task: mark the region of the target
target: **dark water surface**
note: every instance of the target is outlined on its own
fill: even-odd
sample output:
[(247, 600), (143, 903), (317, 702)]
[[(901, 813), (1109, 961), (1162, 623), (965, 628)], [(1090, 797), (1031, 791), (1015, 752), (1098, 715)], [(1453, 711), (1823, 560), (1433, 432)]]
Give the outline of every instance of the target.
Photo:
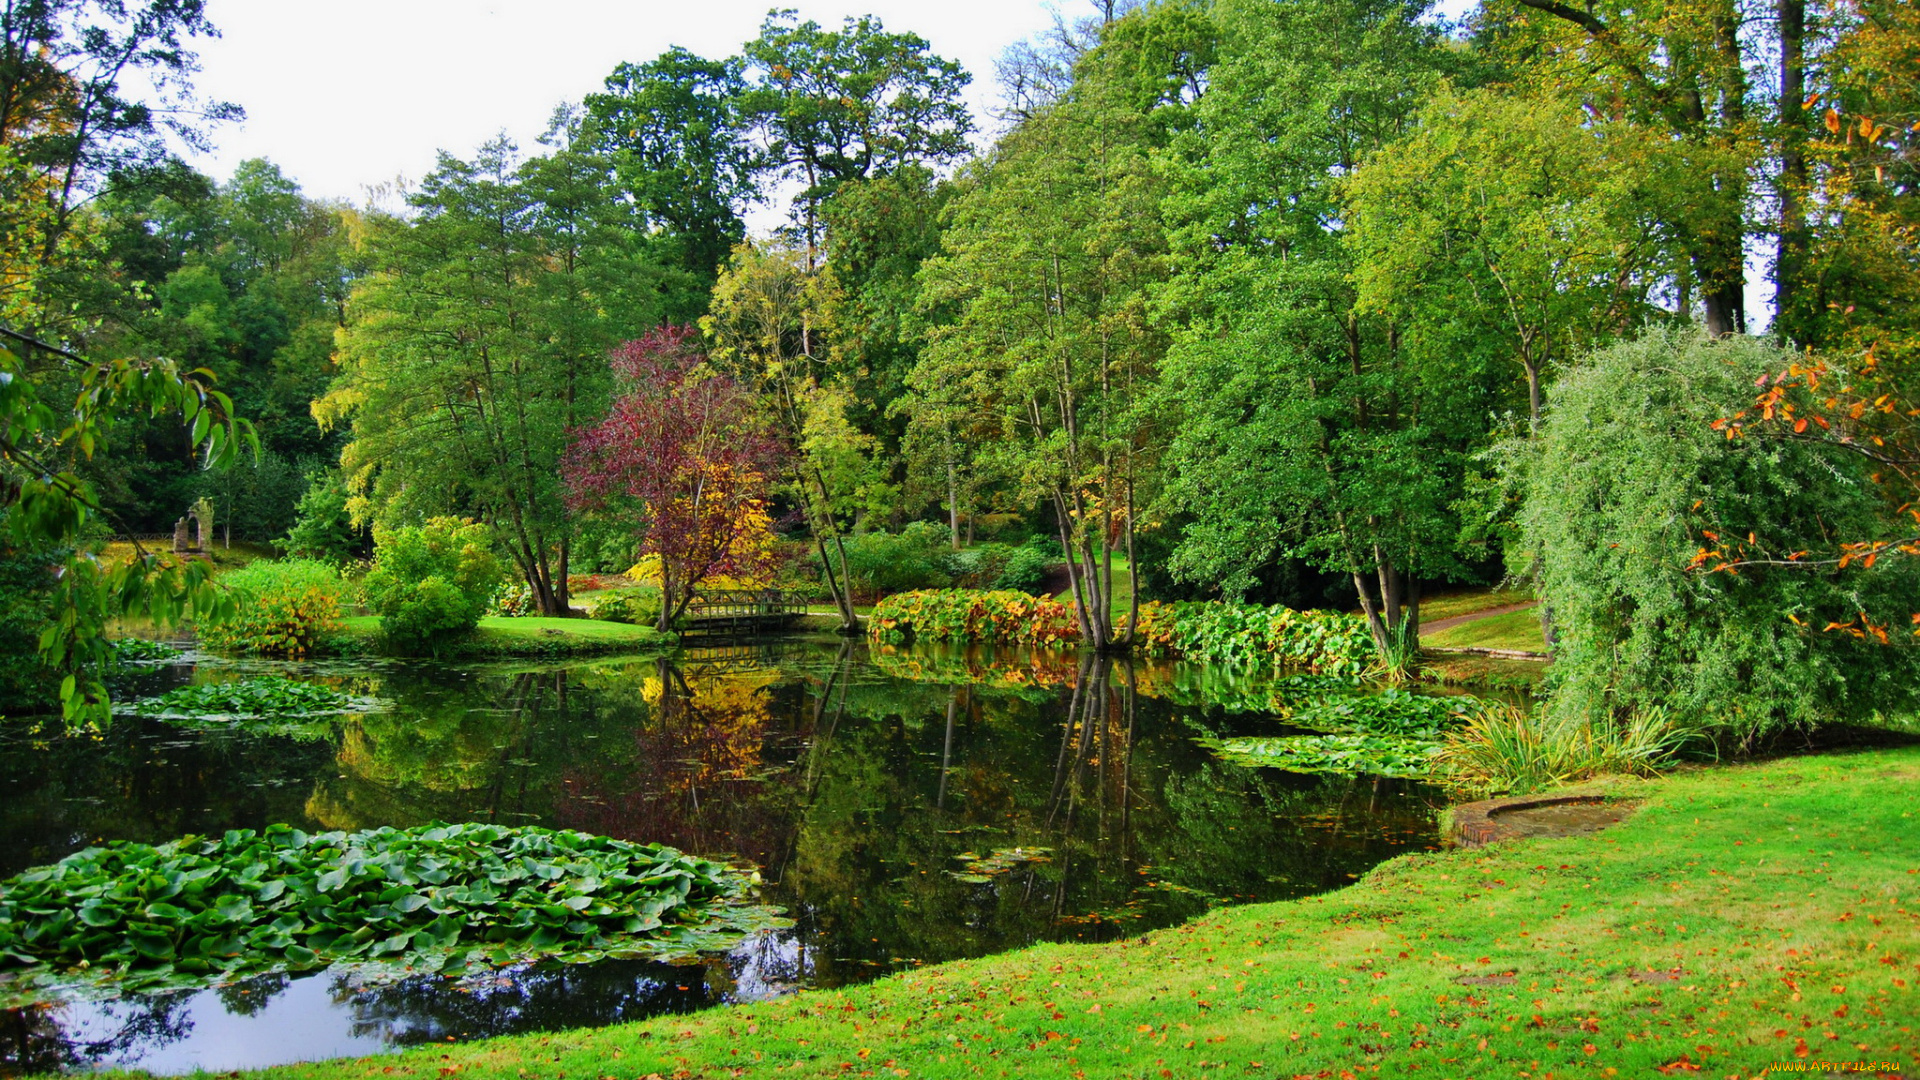
[(998, 952), (1045, 940), (1105, 940), (1179, 922), (1220, 903), (1281, 899), (1338, 887), (1394, 853), (1436, 844), (1437, 792), (1408, 782), (1247, 769), (1221, 763), (1193, 741), (1199, 735), (1286, 733), (1235, 683), (1207, 670), (1136, 667), (1065, 654), (1002, 657), (801, 640), (689, 651), (672, 662), (611, 659), (561, 665), (245, 664), (202, 658), (147, 675), (142, 691), (276, 670), (392, 701), (391, 710), (343, 720), (307, 739), (190, 731), (125, 717), (99, 737), (44, 740), (0, 733), (0, 878), (112, 838), (150, 842), (286, 822), (311, 831), (472, 820), (571, 828), (750, 862), (761, 868), (764, 900), (785, 907), (797, 924), (697, 966), (612, 961), (587, 966), (532, 965), (454, 981), (430, 976), (372, 985), (340, 971), (256, 978), (222, 988), (0, 1012), (0, 1072), (118, 1065), (169, 1073), (228, 1070), (516, 1032), (597, 1025), (867, 980), (901, 967)]

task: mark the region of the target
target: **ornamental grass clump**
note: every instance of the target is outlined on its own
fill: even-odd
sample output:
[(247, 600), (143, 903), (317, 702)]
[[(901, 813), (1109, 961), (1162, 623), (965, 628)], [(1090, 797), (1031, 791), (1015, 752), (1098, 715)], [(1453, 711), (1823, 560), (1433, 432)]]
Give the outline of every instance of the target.
[(1012, 591), (924, 590), (891, 595), (877, 604), (869, 621), (869, 634), (875, 641), (898, 644), (914, 640), (1037, 646), (1055, 645), (1078, 640), (1080, 634), (1073, 608), (1057, 601)]
[(214, 650), (292, 657), (308, 656), (322, 636), (340, 629), (341, 606), (352, 590), (336, 567), (318, 560), (293, 559), (285, 560), (260, 560), (220, 577), (219, 586), (233, 601), (225, 617), (202, 624), (198, 629), (199, 641)]
[(1530, 714), (1514, 706), (1488, 706), (1471, 717), (1467, 725), (1447, 739), (1435, 763), (1446, 782), (1467, 791), (1486, 794), (1535, 792), (1604, 775), (1652, 775), (1703, 734), (1700, 730), (1678, 722), (1667, 710), (1658, 707), (1636, 710), (1623, 718), (1584, 722), (1550, 714)]
[(754, 929), (781, 924), (770, 909), (745, 904), (746, 876), (728, 867), (655, 844), (639, 844), (564, 830), (472, 824), (309, 834), (280, 823), (262, 831), (230, 830), (221, 838), (190, 836), (156, 846), (122, 841), (94, 847), (0, 882), (0, 976), (0, 1007), (43, 1000), (56, 989), (148, 990), (203, 985), (261, 972), (308, 969), (339, 962), (378, 963), (451, 975), (548, 956), (576, 963), (611, 958), (676, 958), (726, 948)]

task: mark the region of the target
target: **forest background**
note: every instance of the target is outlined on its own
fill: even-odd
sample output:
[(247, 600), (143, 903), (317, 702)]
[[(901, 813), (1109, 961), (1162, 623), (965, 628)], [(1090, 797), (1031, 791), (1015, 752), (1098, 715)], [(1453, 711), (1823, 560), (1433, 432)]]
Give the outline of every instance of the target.
[[(1570, 700), (1589, 712), (1711, 698), (1768, 718), (1795, 718), (1789, 697), (1858, 712), (1864, 683), (1892, 663), (1910, 687), (1915, 511), (1915, 135), (1920, 132), (1920, 14), (1893, 0), (1699, 0), (1641, 5), (1489, 0), (1456, 26), (1421, 5), (1359, 0), (1110, 1), (1003, 56), (999, 116), (971, 117), (960, 98), (970, 73), (868, 17), (831, 28), (779, 11), (732, 57), (674, 51), (620, 67), (530, 148), (499, 140), (441, 160), (393, 213), (310, 199), (269, 161), (249, 161), (217, 184), (180, 160), (238, 110), (192, 96), (193, 44), (214, 31), (196, 0), (43, 0), (0, 15), (0, 320), (7, 329), (4, 444), (14, 647), (74, 676), (94, 622), (143, 597), (191, 607), (201, 594), (155, 569), (107, 580), (112, 599), (84, 603), (47, 556), (111, 534), (161, 533), (201, 498), (228, 534), (340, 560), (366, 554), (367, 531), (458, 515), (482, 522), (542, 613), (570, 611), (569, 578), (654, 556), (704, 575), (761, 558), (792, 581), (823, 581), (849, 625), (860, 568), (987, 540), (1030, 546), (1065, 564), (1090, 645), (1126, 648), (1140, 601), (1220, 598), (1363, 611), (1383, 653), (1417, 639), (1421, 591), (1505, 579), (1536, 585)], [(1769, 270), (1770, 338), (1757, 339), (1746, 286), (1755, 254)], [(787, 225), (749, 237), (747, 214), (777, 199)], [(680, 513), (719, 491), (722, 522)], [(63, 635), (27, 634), (64, 607)]]

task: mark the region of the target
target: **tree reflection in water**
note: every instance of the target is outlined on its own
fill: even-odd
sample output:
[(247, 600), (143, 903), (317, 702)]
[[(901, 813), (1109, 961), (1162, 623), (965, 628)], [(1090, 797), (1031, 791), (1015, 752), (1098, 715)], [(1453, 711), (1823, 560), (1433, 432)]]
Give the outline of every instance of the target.
[(538, 669), (385, 666), (365, 672), (363, 692), (393, 700), (391, 711), (342, 721), (327, 742), (300, 744), (120, 724), (89, 745), (0, 743), (0, 851), (33, 851), (44, 862), (101, 837), (145, 839), (286, 821), (303, 828), (360, 828), (451, 820), (567, 827), (753, 863), (763, 877), (762, 898), (790, 910), (793, 928), (753, 940), (701, 969), (634, 962), (516, 968), (465, 981), (419, 978), (372, 986), (337, 976), (255, 979), (216, 991), (4, 1014), (5, 1070), (186, 1061), (216, 1069), (264, 1063), (195, 1057), (207, 1047), (288, 1054), (282, 1036), (297, 1026), (307, 1057), (517, 1031), (586, 1026), (867, 979), (900, 966), (996, 952), (1043, 940), (1102, 940), (1175, 923), (1221, 902), (1284, 898), (1339, 886), (1394, 852), (1434, 843), (1435, 793), (1406, 782), (1245, 769), (1216, 760), (1193, 737), (1285, 732), (1264, 705), (1274, 692), (1217, 671), (1177, 670), (1082, 654), (879, 648), (806, 642), (690, 649), (674, 661), (613, 659)]

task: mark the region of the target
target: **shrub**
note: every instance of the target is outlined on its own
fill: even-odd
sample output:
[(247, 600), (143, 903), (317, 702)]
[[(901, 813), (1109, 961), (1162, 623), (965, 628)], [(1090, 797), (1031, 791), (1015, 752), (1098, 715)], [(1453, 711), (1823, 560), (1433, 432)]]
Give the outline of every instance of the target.
[(843, 538), (850, 589), (856, 597), (868, 598), (914, 590), (944, 588), (953, 582), (948, 567), (950, 547), (945, 528), (925, 522), (915, 522), (896, 534), (881, 530)]
[(1531, 716), (1512, 706), (1487, 706), (1473, 715), (1467, 726), (1447, 739), (1436, 764), (1452, 785), (1479, 793), (1528, 793), (1608, 774), (1651, 774), (1698, 735), (1675, 721), (1664, 709), (1642, 710), (1622, 720), (1584, 723), (1546, 715)]
[(221, 577), (220, 584), (233, 600), (228, 617), (199, 627), (200, 642), (216, 650), (294, 657), (309, 654), (321, 635), (340, 629), (341, 603), (352, 590), (335, 567), (313, 559), (259, 560)]
[(375, 530), (375, 560), (363, 583), (371, 608), (381, 617), (383, 630), (390, 641), (404, 648), (430, 647), (449, 637), (475, 629), (504, 576), (502, 566), (489, 547), (485, 527), (468, 521), (443, 517), (431, 519), (423, 526)]
[(1060, 559), (1044, 546), (1031, 543), (1012, 549), (1005, 563), (991, 584), (991, 588), (1037, 594), (1043, 590), (1049, 566)]
[(876, 605), (869, 621), (869, 634), (877, 641), (900, 643), (916, 639), (957, 642), (1029, 645), (1052, 645), (1078, 639), (1079, 631), (1073, 608), (1065, 604), (1016, 592), (955, 590), (927, 590), (891, 595)]
[(289, 556), (340, 565), (348, 563), (359, 557), (364, 549), (364, 533), (353, 526), (347, 505), (348, 497), (343, 481), (337, 473), (319, 472), (310, 475), (308, 485), (296, 508), (294, 524), (279, 544)]
[(643, 626), (651, 626), (658, 620), (662, 597), (657, 589), (621, 589), (608, 591), (594, 598), (587, 610), (589, 617), (596, 620)]
[(1378, 656), (1363, 616), (1317, 610), (1299, 611), (1278, 605), (1268, 606), (1216, 602), (1148, 603), (1141, 605), (1136, 649), (1147, 655), (1176, 654), (1188, 660), (1226, 665), (1303, 669), (1322, 675), (1354, 677), (1370, 670)]
[(1020, 549), (1005, 544), (988, 542), (951, 552), (946, 556), (946, 568), (956, 587), (972, 589), (1005, 588), (1000, 582), (1007, 565)]
[(531, 588), (523, 581), (513, 581), (504, 583), (496, 589), (486, 613), (491, 616), (510, 617), (524, 617), (532, 613), (535, 607)]
[(1528, 477), (1522, 516), (1524, 549), (1540, 553), (1540, 591), (1550, 606), (1558, 636), (1547, 711), (1557, 725), (1599, 731), (1659, 709), (1748, 736), (1778, 725), (1864, 717), (1874, 709), (1909, 708), (1920, 688), (1920, 652), (1830, 628), (1853, 625), (1863, 611), (1907, 610), (1920, 589), (1920, 559), (1887, 559), (1867, 574), (1817, 566), (1751, 565), (1730, 573), (1694, 569), (1699, 551), (1725, 537), (1778, 558), (1885, 535), (1886, 520), (1864, 455), (1818, 437), (1729, 436), (1713, 424), (1752, 405), (1757, 381), (1793, 362), (1796, 354), (1764, 341), (1657, 330), (1596, 354), (1560, 380)]
[(0, 507), (0, 713), (34, 713), (57, 707), (59, 676), (43, 662), (38, 650), (39, 634), (58, 617), (60, 579), (57, 571), (73, 553), (69, 549), (20, 547), (5, 529), (11, 510)]

